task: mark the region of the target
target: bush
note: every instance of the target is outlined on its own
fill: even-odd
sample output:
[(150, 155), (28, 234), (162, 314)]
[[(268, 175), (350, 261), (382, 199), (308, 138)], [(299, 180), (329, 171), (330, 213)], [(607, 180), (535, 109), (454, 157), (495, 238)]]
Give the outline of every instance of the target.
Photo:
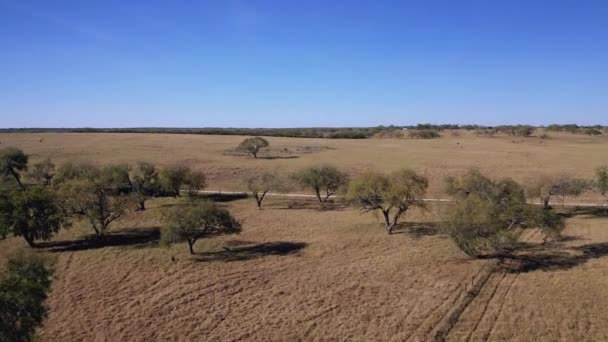
[(422, 139), (429, 139), (440, 138), (440, 135), (438, 131), (434, 130), (427, 129), (424, 129), (420, 130), (409, 130), (407, 135), (411, 138)]
[(446, 181), (446, 192), (454, 198), (454, 202), (450, 206), (445, 215), (444, 228), (453, 241), (462, 251), (471, 256), (479, 256), (485, 253), (509, 254), (519, 246), (518, 241), (521, 229), (539, 227), (548, 238), (558, 236), (564, 226), (561, 218), (551, 211), (528, 204), (524, 190), (518, 183), (508, 178), (497, 181), (485, 177), (478, 170), (472, 170), (460, 178), (448, 177)]
[(33, 340), (36, 328), (41, 324), (47, 314), (47, 309), (45, 302), (51, 283), (52, 271), (45, 260), (39, 256), (31, 255), (20, 255), (9, 258), (6, 272), (0, 276), (0, 341), (24, 342)]

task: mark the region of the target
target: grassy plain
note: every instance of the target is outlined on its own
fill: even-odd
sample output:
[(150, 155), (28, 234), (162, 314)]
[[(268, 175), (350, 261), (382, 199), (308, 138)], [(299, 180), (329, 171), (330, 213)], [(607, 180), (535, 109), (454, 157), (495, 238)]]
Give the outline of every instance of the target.
[[(189, 257), (186, 246), (158, 247), (159, 216), (162, 208), (183, 200), (162, 198), (151, 200), (147, 211), (133, 213), (113, 226), (114, 235), (102, 246), (86, 242), (87, 227), (84, 221), (61, 233), (42, 250), (56, 257), (56, 277), (48, 301), (50, 313), (38, 335), (41, 341), (192, 340), (413, 340), (495, 341), (510, 340), (608, 340), (608, 297), (605, 287), (608, 276), (608, 219), (599, 211), (581, 210), (570, 213), (563, 241), (545, 243), (534, 230), (525, 234), (530, 246), (518, 263), (494, 271), (494, 260), (472, 260), (460, 252), (436, 228), (438, 204), (429, 212), (408, 212), (408, 226), (390, 237), (382, 230), (378, 217), (338, 205), (333, 210), (320, 211), (311, 201), (271, 198), (261, 212), (250, 198), (222, 202), (244, 223), (242, 234), (215, 238), (196, 244), (197, 256)], [(441, 196), (441, 178), (448, 174), (456, 174), (474, 166), (490, 174), (524, 180), (539, 173), (576, 175), (590, 178), (595, 167), (608, 161), (608, 137), (588, 137), (556, 134), (552, 139), (496, 137), (482, 138), (463, 133), (459, 137), (448, 134), (439, 140), (380, 139), (344, 140), (269, 138), (273, 149), (267, 156), (275, 159), (255, 159), (223, 154), (226, 150), (237, 145), (243, 137), (145, 134), (0, 134), (1, 146), (19, 146), (35, 159), (50, 157), (58, 164), (67, 160), (89, 160), (100, 163), (123, 162), (144, 159), (164, 164), (185, 160), (209, 174), (209, 189), (243, 190), (239, 178), (247, 173), (278, 167), (286, 171), (329, 161), (353, 173), (366, 169), (385, 171), (407, 166), (427, 174), (431, 182), (431, 196)], [(0, 242), (1, 255), (25, 246), (23, 241), (12, 238)], [(330, 148), (315, 153), (289, 153), (305, 146)]]

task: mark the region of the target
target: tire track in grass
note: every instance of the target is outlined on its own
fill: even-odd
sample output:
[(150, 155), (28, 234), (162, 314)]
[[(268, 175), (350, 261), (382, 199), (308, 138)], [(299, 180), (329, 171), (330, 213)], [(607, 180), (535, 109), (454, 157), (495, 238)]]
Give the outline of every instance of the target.
[[(513, 275), (513, 279), (509, 285), (500, 303), (498, 311), (490, 329), (488, 331), (483, 337), (483, 340), (488, 340), (494, 332), (498, 322), (503, 312), (504, 307), (508, 297), (512, 290), (515, 283), (519, 276), (519, 272), (518, 274)], [(533, 233), (525, 240), (527, 242), (532, 241), (538, 235), (542, 235), (542, 233), (539, 229), (535, 229)]]
[[(410, 334), (405, 337), (404, 340), (408, 340), (416, 337), (427, 339), (431, 336), (435, 335), (438, 326), (445, 320), (456, 305), (455, 304), (465, 298), (470, 289), (469, 290), (465, 284), (459, 284), (454, 291), (454, 295), (449, 297), (441, 304), (430, 311), (429, 313), (422, 323)], [(445, 311), (437, 321), (439, 323), (428, 326), (434, 322), (429, 321), (429, 318), (432, 318), (434, 313), (443, 308), (446, 303), (451, 303)], [(478, 281), (477, 279), (484, 276), (484, 272), (486, 272), (486, 268), (489, 265), (483, 265), (480, 269), (472, 278), (471, 283), (472, 288)]]
[(457, 304), (453, 306), (439, 322), (431, 332), (432, 339), (436, 341), (444, 341), (452, 329), (458, 321), (461, 315), (470, 304), (481, 292), (486, 284), (494, 273), (497, 264), (493, 261), (491, 265), (485, 265), (479, 273), (479, 277), (473, 281), (472, 285), (460, 296)]

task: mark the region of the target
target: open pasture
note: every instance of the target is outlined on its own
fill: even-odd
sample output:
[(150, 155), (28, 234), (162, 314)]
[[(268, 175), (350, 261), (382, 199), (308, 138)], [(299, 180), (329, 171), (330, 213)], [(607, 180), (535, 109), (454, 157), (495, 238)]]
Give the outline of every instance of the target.
[[(497, 268), (497, 261), (468, 258), (438, 228), (438, 214), (443, 208), (435, 203), (429, 211), (413, 210), (404, 219), (408, 222), (390, 237), (382, 228), (379, 217), (336, 203), (327, 210), (320, 210), (315, 202), (304, 199), (268, 198), (264, 210), (258, 210), (252, 199), (219, 198), (221, 205), (227, 208), (244, 224), (242, 233), (202, 240), (196, 246), (196, 255), (189, 256), (183, 244), (159, 247), (160, 211), (186, 199), (158, 198), (150, 200), (146, 211), (131, 213), (114, 224), (104, 245), (83, 239), (91, 231), (82, 221), (43, 244), (43, 251), (56, 259), (56, 273), (48, 301), (49, 315), (38, 334), (41, 341), (90, 340), (104, 341), (195, 340), (378, 340), (411, 341), (444, 340), (455, 341), (608, 340), (608, 297), (604, 288), (608, 277), (608, 228), (606, 216), (599, 210), (573, 209), (563, 213), (568, 216), (563, 239), (546, 243), (534, 229), (523, 236), (528, 245), (518, 263)], [(353, 174), (369, 169), (387, 171), (409, 166), (430, 177), (429, 196), (442, 196), (442, 177), (475, 167), (496, 177), (509, 176), (522, 181), (539, 173), (572, 175), (591, 178), (594, 168), (608, 161), (608, 138), (557, 134), (552, 139), (499, 137), (482, 139), (464, 132), (459, 136), (448, 135), (436, 140), (389, 139), (346, 140), (270, 138), (271, 150), (259, 159), (224, 154), (244, 137), (156, 134), (0, 134), (1, 146), (17, 146), (31, 154), (33, 160), (49, 157), (58, 164), (70, 160), (88, 160), (103, 164), (145, 159), (164, 165), (184, 160), (208, 175), (208, 190), (244, 190), (240, 177), (248, 173), (277, 168), (288, 171), (319, 163), (331, 163)], [(2, 255), (26, 245), (21, 239), (11, 238), (0, 242)], [(593, 193), (583, 198), (597, 199)], [(313, 152), (302, 152), (305, 145)]]

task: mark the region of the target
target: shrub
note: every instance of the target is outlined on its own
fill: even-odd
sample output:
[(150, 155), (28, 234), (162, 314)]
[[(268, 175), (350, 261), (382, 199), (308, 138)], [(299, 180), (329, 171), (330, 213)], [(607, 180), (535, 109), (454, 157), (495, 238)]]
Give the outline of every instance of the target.
[(472, 170), (460, 178), (448, 177), (446, 181), (446, 192), (452, 196), (454, 200), (445, 214), (444, 228), (453, 241), (462, 251), (471, 256), (479, 256), (485, 253), (509, 254), (518, 247), (518, 240), (521, 229), (539, 227), (547, 237), (557, 237), (563, 228), (563, 222), (559, 216), (549, 210), (544, 210), (527, 203), (524, 190), (518, 183), (508, 178), (497, 181), (485, 177), (478, 170)]
[(409, 130), (407, 135), (411, 138), (422, 139), (429, 139), (440, 138), (440, 135), (438, 131), (429, 129), (422, 129), (420, 130)]
[(601, 194), (605, 199), (608, 206), (608, 166), (604, 166), (597, 168), (595, 172), (596, 178), (596, 185), (598, 189)]

